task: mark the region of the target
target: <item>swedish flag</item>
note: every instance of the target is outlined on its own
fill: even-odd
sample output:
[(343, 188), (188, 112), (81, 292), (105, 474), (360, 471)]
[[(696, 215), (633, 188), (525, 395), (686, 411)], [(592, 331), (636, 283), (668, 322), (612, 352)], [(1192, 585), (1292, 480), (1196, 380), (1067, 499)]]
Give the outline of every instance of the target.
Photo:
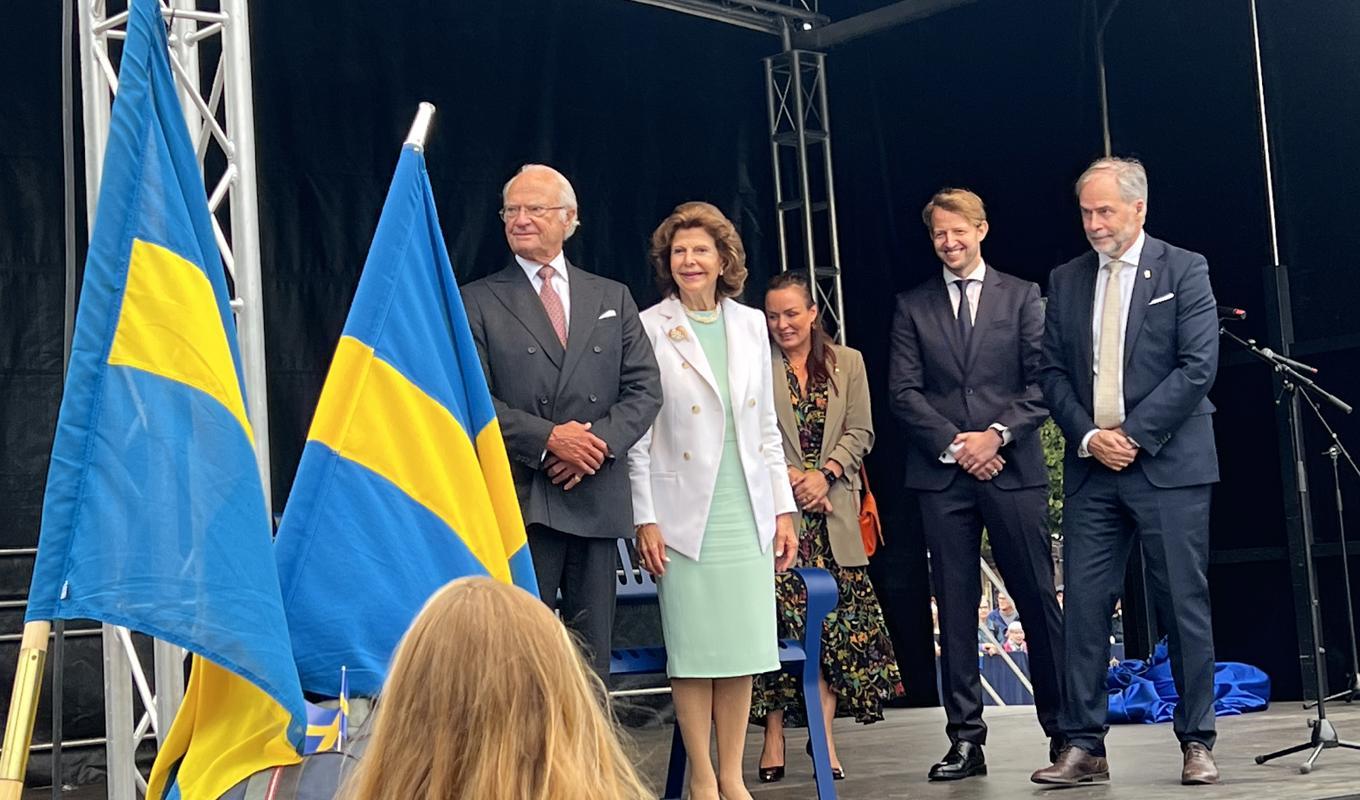
[(28, 607), (28, 619), (93, 618), (147, 633), (195, 652), (188, 694), (153, 769), (150, 797), (214, 798), (257, 769), (296, 762), (304, 739), (305, 715), (283, 611), (268, 516), (245, 409), (238, 344), (202, 181), (168, 63), (166, 32), (157, 0), (133, 0), (99, 198), (47, 483), (40, 542)]
[(447, 581), (467, 575), (488, 575), (538, 593), (502, 436), (442, 235), (422, 152), (409, 144), (403, 149), (347, 321), (325, 382), (277, 538), (277, 555), (293, 647), (304, 689), (335, 697), (340, 667), (347, 666), (351, 690), (358, 696), (377, 695), (398, 640), (429, 596)]

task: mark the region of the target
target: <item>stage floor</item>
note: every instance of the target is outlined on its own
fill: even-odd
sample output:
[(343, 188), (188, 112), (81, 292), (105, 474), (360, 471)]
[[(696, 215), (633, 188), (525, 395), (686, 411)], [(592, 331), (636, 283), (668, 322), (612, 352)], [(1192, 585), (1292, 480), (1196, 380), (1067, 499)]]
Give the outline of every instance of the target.
[[(1297, 772), (1303, 755), (1289, 756), (1258, 766), (1253, 757), (1306, 740), (1311, 731), (1305, 721), (1312, 716), (1296, 703), (1274, 705), (1268, 711), (1218, 719), (1219, 739), (1214, 750), (1224, 781), (1215, 787), (1184, 787), (1179, 784), (1181, 758), (1170, 724), (1116, 726), (1108, 736), (1112, 780), (1108, 785), (1060, 789), (1056, 800), (1153, 800), (1198, 797), (1215, 800), (1262, 800), (1339, 798), (1349, 796), (1360, 800), (1360, 752), (1338, 748), (1324, 751), (1311, 775)], [(928, 783), (925, 772), (947, 750), (942, 709), (887, 709), (885, 721), (864, 727), (842, 719), (836, 722), (837, 744), (848, 777), (836, 785), (843, 800), (996, 800), (1002, 798), (1038, 798), (1053, 791), (1030, 783), (1029, 774), (1043, 764), (1047, 747), (1030, 707), (988, 708), (985, 714), (990, 730), (986, 751), (990, 775), (953, 783)], [(816, 797), (809, 760), (803, 753), (805, 734), (802, 730), (789, 732), (788, 770), (783, 782), (765, 785), (754, 783), (761, 735), (754, 727), (748, 741), (747, 764), (748, 785), (756, 800), (802, 800)], [(645, 729), (632, 732), (648, 778), (658, 787), (664, 783), (670, 729)], [(1340, 705), (1327, 711), (1342, 738), (1360, 742), (1360, 707)]]
[[(1260, 713), (1219, 719), (1219, 741), (1215, 751), (1225, 783), (1215, 787), (1184, 787), (1179, 784), (1180, 756), (1169, 724), (1117, 726), (1109, 735), (1112, 781), (1107, 785), (1056, 790), (1037, 788), (1027, 778), (1046, 756), (1046, 742), (1040, 735), (1031, 707), (987, 708), (989, 776), (948, 784), (931, 784), (924, 779), (927, 769), (947, 749), (941, 709), (889, 709), (883, 722), (866, 727), (839, 720), (835, 729), (847, 778), (836, 785), (842, 800), (995, 800), (1017, 798), (1034, 800), (1058, 790), (1054, 800), (1150, 800), (1200, 798), (1207, 800), (1316, 800), (1348, 797), (1360, 800), (1360, 751), (1334, 749), (1325, 751), (1311, 775), (1299, 774), (1300, 754), (1256, 766), (1254, 756), (1304, 741), (1310, 732), (1305, 722), (1311, 715), (1290, 702)], [(762, 785), (754, 783), (761, 733), (753, 728), (748, 741), (747, 770), (750, 789), (757, 800), (809, 800), (816, 797), (809, 761), (803, 754), (804, 732), (790, 731), (788, 774), (779, 784)], [(659, 788), (663, 783), (671, 732), (669, 727), (631, 730), (635, 751), (648, 778)], [(1328, 711), (1342, 738), (1360, 741), (1360, 706), (1338, 705)], [(85, 786), (64, 794), (65, 800), (95, 800), (106, 797), (102, 786)], [(51, 789), (26, 789), (23, 800), (45, 800), (51, 797)]]

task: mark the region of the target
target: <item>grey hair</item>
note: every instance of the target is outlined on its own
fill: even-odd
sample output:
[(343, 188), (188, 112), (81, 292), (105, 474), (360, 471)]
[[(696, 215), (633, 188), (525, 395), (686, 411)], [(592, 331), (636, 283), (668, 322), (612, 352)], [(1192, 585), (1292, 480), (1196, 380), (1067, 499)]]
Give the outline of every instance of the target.
[(1130, 203), (1142, 200), (1146, 206), (1148, 199), (1148, 182), (1146, 170), (1139, 160), (1131, 158), (1105, 157), (1093, 161), (1076, 181), (1075, 190), (1078, 195), (1091, 178), (1100, 173), (1112, 174), (1116, 181), (1121, 199)]
[(577, 196), (569, 180), (562, 173), (551, 167), (543, 164), (529, 163), (523, 165), (514, 176), (504, 184), (502, 191), (502, 198), (503, 204), (511, 184), (518, 178), (527, 173), (535, 172), (547, 174), (557, 182), (559, 189), (559, 204), (565, 207), (559, 213), (563, 222), (567, 221), (567, 211), (577, 212), (576, 216), (569, 224), (564, 237), (569, 239), (580, 225)]

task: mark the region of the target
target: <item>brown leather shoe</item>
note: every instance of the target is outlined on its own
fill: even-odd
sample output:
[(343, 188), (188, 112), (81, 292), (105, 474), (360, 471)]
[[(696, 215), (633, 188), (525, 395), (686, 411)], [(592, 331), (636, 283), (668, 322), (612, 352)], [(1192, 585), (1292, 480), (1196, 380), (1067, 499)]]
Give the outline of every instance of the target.
[(1051, 766), (1035, 771), (1030, 778), (1033, 783), (1048, 785), (1075, 785), (1089, 783), (1106, 782), (1110, 779), (1107, 758), (1100, 756), (1095, 756), (1074, 745), (1068, 745), (1062, 750), (1057, 759)]
[(1219, 783), (1220, 774), (1211, 751), (1204, 744), (1197, 742), (1191, 742), (1184, 748), (1184, 763), (1181, 780), (1182, 785), (1207, 785)]

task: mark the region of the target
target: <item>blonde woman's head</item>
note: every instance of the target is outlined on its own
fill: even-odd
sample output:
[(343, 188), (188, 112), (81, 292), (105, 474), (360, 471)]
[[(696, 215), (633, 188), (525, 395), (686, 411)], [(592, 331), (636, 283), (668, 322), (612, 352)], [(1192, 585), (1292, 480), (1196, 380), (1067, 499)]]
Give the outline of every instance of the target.
[(651, 796), (624, 755), (608, 707), (608, 697), (600, 680), (586, 666), (568, 632), (545, 605), (521, 589), (486, 578), (464, 578), (448, 584), (431, 597), (401, 641), (377, 707), (370, 746), (341, 796), (348, 800), (639, 800)]

